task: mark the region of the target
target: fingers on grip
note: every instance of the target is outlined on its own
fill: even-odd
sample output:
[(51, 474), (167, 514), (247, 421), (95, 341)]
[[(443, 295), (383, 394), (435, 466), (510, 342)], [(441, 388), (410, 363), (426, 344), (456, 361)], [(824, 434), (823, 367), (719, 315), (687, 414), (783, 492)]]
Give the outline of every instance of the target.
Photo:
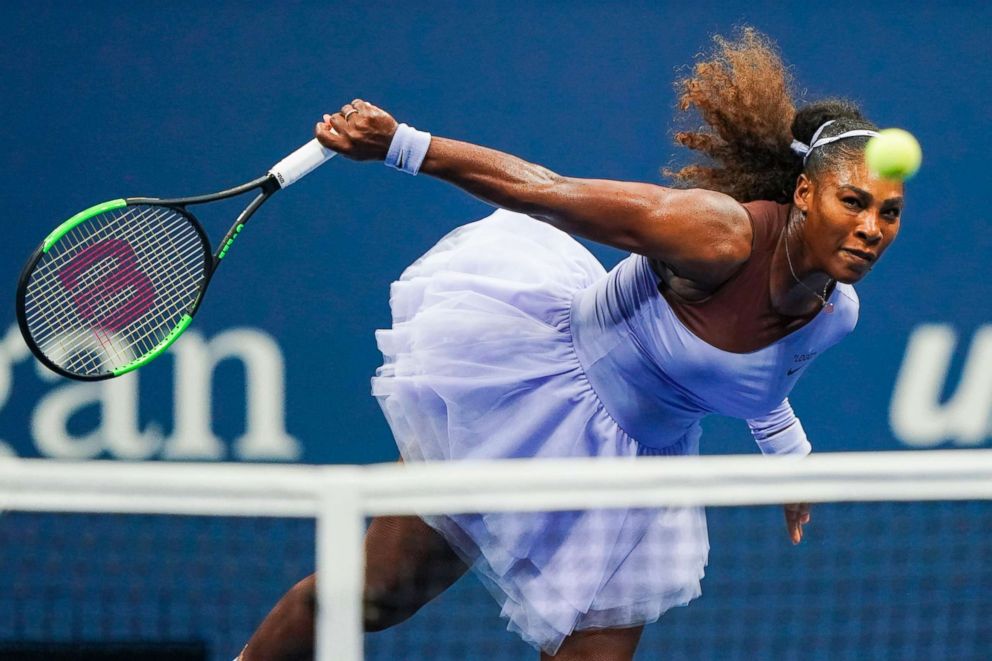
[(343, 147), (342, 138), (339, 131), (335, 128), (332, 115), (323, 114), (323, 122), (318, 122), (315, 127), (315, 136), (324, 146), (337, 151)]
[(335, 113), (329, 117), (326, 121), (337, 133), (342, 135), (346, 133), (347, 125), (343, 117), (340, 113)]

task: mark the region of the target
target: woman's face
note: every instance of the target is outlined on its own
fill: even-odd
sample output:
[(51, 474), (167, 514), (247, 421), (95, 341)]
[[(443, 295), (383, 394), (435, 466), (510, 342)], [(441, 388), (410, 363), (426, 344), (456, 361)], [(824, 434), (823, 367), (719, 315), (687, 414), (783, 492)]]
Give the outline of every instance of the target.
[(806, 213), (805, 245), (808, 252), (806, 266), (824, 272), (835, 280), (849, 284), (857, 282), (867, 274), (895, 238), (899, 230), (904, 188), (901, 181), (879, 178), (870, 172), (864, 162), (843, 164), (836, 169), (822, 173), (815, 182), (801, 174), (794, 196), (795, 206)]

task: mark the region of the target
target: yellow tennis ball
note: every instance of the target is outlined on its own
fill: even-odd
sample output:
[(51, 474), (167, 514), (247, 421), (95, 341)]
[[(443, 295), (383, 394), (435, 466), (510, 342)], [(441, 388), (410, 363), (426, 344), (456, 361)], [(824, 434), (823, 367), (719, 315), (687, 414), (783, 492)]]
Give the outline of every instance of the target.
[(879, 177), (902, 180), (912, 177), (918, 170), (922, 161), (922, 151), (919, 143), (913, 135), (907, 131), (897, 128), (890, 128), (879, 131), (879, 135), (870, 139), (866, 146), (865, 153), (866, 162), (870, 170)]

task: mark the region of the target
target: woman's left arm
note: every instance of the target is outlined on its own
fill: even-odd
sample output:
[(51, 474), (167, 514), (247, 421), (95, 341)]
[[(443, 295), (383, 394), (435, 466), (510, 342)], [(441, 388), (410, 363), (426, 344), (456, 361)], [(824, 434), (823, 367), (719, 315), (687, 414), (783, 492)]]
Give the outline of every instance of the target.
[[(774, 409), (764, 416), (746, 420), (756, 442), (763, 454), (774, 455), (793, 455), (804, 456), (810, 453), (811, 447), (801, 423), (795, 414), (787, 397)], [(810, 520), (810, 505), (806, 503), (785, 504), (784, 510), (787, 532), (793, 544), (799, 544), (803, 536), (803, 525), (808, 524)]]

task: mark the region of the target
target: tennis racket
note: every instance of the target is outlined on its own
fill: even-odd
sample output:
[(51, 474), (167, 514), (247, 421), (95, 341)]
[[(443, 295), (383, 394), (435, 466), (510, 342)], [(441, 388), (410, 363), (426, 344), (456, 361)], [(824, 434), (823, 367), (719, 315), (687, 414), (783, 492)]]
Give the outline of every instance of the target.
[[(31, 351), (45, 365), (61, 375), (80, 380), (98, 380), (116, 377), (138, 368), (165, 352), (188, 326), (201, 303), (210, 280), (254, 212), (276, 192), (291, 185), (336, 154), (314, 139), (273, 166), (266, 175), (236, 187), (212, 194), (170, 199), (139, 197), (111, 200), (79, 212), (53, 230), (30, 257), (20, 276), (16, 298), (16, 313), (20, 329)], [(204, 229), (187, 207), (233, 197), (253, 191), (257, 192), (213, 252)]]

